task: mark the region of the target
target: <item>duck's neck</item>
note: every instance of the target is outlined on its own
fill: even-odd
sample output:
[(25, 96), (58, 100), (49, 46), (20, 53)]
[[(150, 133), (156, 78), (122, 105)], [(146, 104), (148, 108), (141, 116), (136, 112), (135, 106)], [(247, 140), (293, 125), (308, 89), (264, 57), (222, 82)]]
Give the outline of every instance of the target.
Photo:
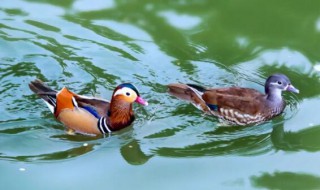
[(282, 94), (282, 90), (274, 88), (270, 88), (272, 89), (266, 89), (267, 100), (269, 100), (272, 104), (281, 105), (283, 102)]
[(111, 102), (109, 111), (108, 112), (108, 124), (112, 130), (116, 131), (126, 127), (131, 124), (134, 120), (134, 115), (132, 107), (132, 104), (124, 101), (123, 100), (113, 99)]

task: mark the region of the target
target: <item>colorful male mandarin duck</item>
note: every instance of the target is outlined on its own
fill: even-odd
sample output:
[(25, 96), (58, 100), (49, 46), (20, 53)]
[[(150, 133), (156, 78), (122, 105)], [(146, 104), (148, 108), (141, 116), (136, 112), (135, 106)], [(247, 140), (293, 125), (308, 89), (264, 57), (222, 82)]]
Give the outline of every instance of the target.
[(169, 84), (168, 86), (170, 94), (179, 98), (190, 102), (197, 107), (204, 111), (204, 112), (222, 119), (233, 125), (240, 125), (257, 124), (270, 119), (282, 113), (286, 104), (282, 97), (282, 91), (288, 91), (296, 93), (300, 91), (293, 86), (287, 76), (280, 74), (274, 74), (267, 79), (265, 85), (265, 95), (253, 89), (236, 87), (222, 88), (211, 89), (213, 88), (205, 88), (197, 85), (187, 84)]
[(140, 97), (138, 90), (131, 83), (125, 83), (117, 86), (113, 93), (111, 101), (90, 97), (78, 95), (70, 91), (65, 87), (58, 92), (53, 90), (41, 81), (39, 80), (34, 80), (29, 85), (30, 89), (44, 100), (47, 105), (58, 121), (62, 122), (66, 127), (74, 131), (87, 134), (103, 134), (122, 129), (130, 125), (135, 120), (132, 104), (135, 102), (144, 105), (148, 105), (147, 101)]

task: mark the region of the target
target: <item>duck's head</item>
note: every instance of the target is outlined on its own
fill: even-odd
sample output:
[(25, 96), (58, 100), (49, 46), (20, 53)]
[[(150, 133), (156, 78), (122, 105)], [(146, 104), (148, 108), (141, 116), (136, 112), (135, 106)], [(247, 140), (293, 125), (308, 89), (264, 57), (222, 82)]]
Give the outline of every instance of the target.
[(283, 91), (288, 91), (296, 93), (299, 93), (299, 90), (294, 87), (291, 83), (289, 79), (286, 75), (282, 74), (272, 74), (266, 81), (265, 86), (265, 90), (266, 94), (270, 94), (271, 93), (279, 95), (281, 95), (282, 90)]
[(117, 86), (113, 93), (113, 98), (119, 99), (124, 101), (128, 103), (133, 103), (135, 102), (145, 106), (149, 105), (148, 104), (148, 102), (141, 97), (136, 87), (130, 83), (124, 83)]

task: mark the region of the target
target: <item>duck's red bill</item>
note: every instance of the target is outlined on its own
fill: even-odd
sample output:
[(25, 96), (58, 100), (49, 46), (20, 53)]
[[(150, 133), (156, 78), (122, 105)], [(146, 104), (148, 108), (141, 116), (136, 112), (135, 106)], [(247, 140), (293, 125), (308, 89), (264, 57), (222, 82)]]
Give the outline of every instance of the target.
[(148, 104), (148, 102), (142, 98), (140, 97), (136, 97), (138, 98), (134, 101), (142, 105), (147, 106)]

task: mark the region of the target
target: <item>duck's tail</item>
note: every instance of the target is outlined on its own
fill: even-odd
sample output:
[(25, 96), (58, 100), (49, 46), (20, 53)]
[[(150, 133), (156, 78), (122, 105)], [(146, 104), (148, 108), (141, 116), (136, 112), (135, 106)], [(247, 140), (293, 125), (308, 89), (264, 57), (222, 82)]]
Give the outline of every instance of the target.
[(45, 102), (53, 114), (56, 106), (56, 97), (57, 91), (56, 91), (52, 89), (40, 80), (38, 79), (35, 80), (30, 82), (29, 84), (29, 88), (36, 94), (45, 101)]
[(182, 84), (177, 83), (173, 84), (169, 84), (168, 86), (169, 90), (168, 93), (180, 99), (185, 100), (190, 102), (197, 107), (205, 111), (207, 110), (207, 107), (205, 102), (202, 98), (203, 93), (206, 89), (203, 87), (196, 85)]

